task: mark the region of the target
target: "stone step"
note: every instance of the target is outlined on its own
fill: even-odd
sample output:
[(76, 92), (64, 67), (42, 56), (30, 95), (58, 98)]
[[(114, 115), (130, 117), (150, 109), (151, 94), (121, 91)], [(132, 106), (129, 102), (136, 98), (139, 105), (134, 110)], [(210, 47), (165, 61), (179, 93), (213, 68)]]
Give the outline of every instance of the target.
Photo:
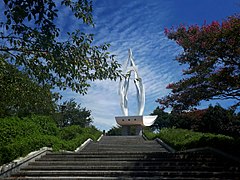
[[(108, 180), (120, 180), (118, 179), (130, 180), (134, 179), (135, 180), (157, 180), (161, 179), (182, 180), (193, 180), (193, 178), (191, 177), (167, 177), (163, 175), (163, 176), (145, 177), (125, 177), (127, 176), (121, 177), (115, 177), (111, 176), (107, 177), (97, 176), (77, 176), (69, 178), (69, 176), (57, 176), (37, 177), (17, 177), (18, 180), (33, 180), (31, 179), (38, 180), (67, 180), (65, 179), (69, 180), (69, 179), (73, 180), (77, 180), (81, 179), (88, 180), (90, 179), (95, 180), (103, 180), (101, 179)], [(214, 177), (213, 178), (209, 177), (206, 179), (211, 180), (222, 180), (222, 178), (218, 178)], [(203, 178), (200, 178), (194, 177), (194, 180), (203, 180)], [(11, 177), (7, 178), (4, 179), (15, 179), (15, 177), (11, 178)]]
[(155, 161), (166, 160), (170, 161), (175, 160), (173, 161), (182, 160), (188, 160), (207, 161), (216, 161), (216, 160), (220, 161), (222, 160), (216, 157), (211, 154), (190, 154), (188, 155), (184, 154), (164, 153), (166, 154), (160, 153), (161, 154), (155, 153), (145, 153), (147, 154), (142, 153), (136, 154), (130, 153), (126, 154), (120, 153), (106, 153), (94, 154), (94, 155), (90, 153), (86, 154), (48, 154), (42, 157), (39, 161), (44, 161), (46, 160), (50, 161), (52, 160), (67, 161), (94, 160), (118, 160), (116, 159), (122, 160), (126, 159), (127, 160), (157, 160)]
[(111, 143), (95, 142), (90, 143), (92, 144), (104, 145), (113, 146), (130, 146), (128, 147), (135, 146), (154, 146), (152, 145), (161, 146), (160, 144), (155, 141), (151, 142), (145, 142), (135, 143), (137, 142), (130, 143), (126, 142), (122, 143), (116, 142), (116, 145), (115, 143)]
[(183, 161), (188, 161), (192, 160), (193, 161), (197, 161), (201, 162), (212, 161), (210, 162), (216, 161), (220, 162), (219, 160), (210, 158), (202, 158), (202, 157), (198, 159), (199, 158), (195, 158), (189, 159), (191, 158), (185, 159), (179, 158), (175, 157), (177, 158), (153, 157), (146, 158), (132, 157), (111, 157), (97, 158), (99, 157), (93, 158), (87, 158), (89, 157), (83, 158), (73, 158), (75, 157), (69, 158), (52, 158), (44, 157), (35, 161), (139, 161), (143, 160), (152, 161), (180, 161), (185, 162)]
[(122, 151), (116, 152), (89, 152), (81, 151), (76, 153), (74, 152), (49, 152), (43, 157), (52, 156), (71, 157), (80, 156), (78, 157), (92, 156), (96, 157), (97, 156), (120, 156), (122, 155), (131, 156), (156, 157), (174, 157), (172, 158), (178, 157), (182, 158), (197, 157), (216, 157), (216, 155), (215, 155), (210, 152), (179, 152), (175, 153), (163, 152), (141, 152), (120, 152)]
[(88, 165), (93, 166), (131, 166), (157, 166), (161, 167), (168, 166), (184, 166), (188, 167), (197, 166), (209, 167), (213, 166), (218, 167), (224, 167), (224, 165), (217, 162), (192, 162), (184, 161), (186, 162), (172, 161), (127, 161), (102, 161), (104, 162), (96, 161), (46, 161), (48, 162), (42, 161), (37, 161), (35, 162), (31, 162), (30, 161), (29, 166), (84, 166)]
[(101, 170), (76, 170), (66, 171), (62, 170), (58, 171), (41, 171), (37, 170), (33, 171), (27, 171), (21, 170), (20, 172), (15, 175), (20, 177), (27, 176), (37, 177), (42, 176), (44, 177), (49, 176), (67, 176), (70, 178), (76, 176), (98, 176), (109, 177), (113, 176), (118, 177), (125, 177), (123, 176), (132, 177), (139, 177), (137, 176), (144, 177), (156, 176), (175, 177), (196, 177), (200, 178), (215, 177), (219, 178), (230, 177), (240, 177), (240, 172), (234, 172), (224, 171), (218, 172), (198, 171), (171, 171), (167, 170), (167, 171), (163, 170), (159, 171), (147, 171), (137, 170), (133, 171), (125, 170), (105, 170), (107, 171)]
[(98, 142), (91, 142), (81, 151), (76, 153), (70, 152), (60, 152), (48, 153), (34, 162), (30, 162), (27, 167), (22, 168), (18, 173), (7, 179), (52, 179), (143, 179), (147, 180), (156, 179), (238, 179), (240, 176), (240, 165), (238, 164), (215, 155), (209, 151), (189, 152), (170, 153), (155, 141), (145, 141), (141, 136), (132, 136), (124, 137), (120, 136), (110, 137), (105, 136)]
[(91, 157), (95, 158), (93, 157), (110, 157), (108, 156), (115, 157), (151, 157), (149, 156), (156, 157), (153, 155), (148, 155), (145, 153), (137, 153), (139, 154), (131, 153), (125, 153), (127, 154), (123, 153), (97, 153), (89, 152), (91, 153), (79, 154), (48, 154), (45, 156), (43, 157), (55, 158), (53, 157), (57, 158), (61, 157), (62, 158), (78, 158)]
[(128, 149), (124, 148), (122, 149), (118, 148), (120, 149), (115, 148), (117, 149), (111, 148), (96, 148), (92, 149), (94, 148), (89, 149), (87, 148), (83, 151), (94, 152), (98, 152), (102, 151), (109, 152), (120, 152), (118, 151), (127, 152), (137, 152), (135, 151), (142, 152), (166, 152), (166, 150), (162, 148), (144, 148)]
[[(204, 178), (192, 177), (178, 177), (180, 176), (172, 177), (167, 177), (163, 175), (161, 176), (143, 177), (138, 176), (136, 177), (131, 177), (123, 176), (125, 177), (120, 177), (108, 176), (110, 177), (102, 176), (72, 176), (70, 179), (69, 176), (60, 176), (50, 177), (46, 176), (36, 177), (27, 176), (23, 177), (5, 178), (6, 180), (13, 179), (24, 180), (28, 179), (45, 180), (55, 180), (53, 179), (62, 180), (66, 180), (73, 179), (71, 180), (80, 179), (93, 179), (93, 180), (97, 179), (101, 179), (109, 180), (107, 179), (116, 180), (122, 179), (127, 180), (133, 180), (131, 179), (138, 180), (156, 180), (163, 179), (180, 180), (204, 180), (202, 179)], [(222, 178), (210, 177), (208, 177), (203, 179), (213, 180), (222, 180)]]
[(156, 142), (152, 143), (154, 142), (148, 143), (144, 143), (142, 142), (138, 144), (136, 143), (126, 143), (128, 142), (124, 143), (115, 143), (117, 144), (111, 143), (102, 143), (98, 142), (100, 143), (96, 142), (97, 143), (91, 142), (91, 145), (95, 145), (110, 146), (119, 146), (117, 147), (122, 146), (130, 146), (128, 147), (135, 146), (141, 146), (139, 147), (146, 146), (155, 146), (153, 145), (158, 146), (160, 147), (161, 145)]
[(218, 161), (222, 160), (212, 155), (201, 155), (189, 156), (173, 155), (175, 154), (158, 155), (157, 153), (153, 154), (146, 154), (142, 153), (136, 154), (129, 153), (125, 154), (121, 153), (117, 154), (113, 153), (102, 153), (100, 154), (75, 154), (71, 155), (59, 154), (55, 154), (53, 155), (51, 154), (43, 156), (42, 159), (46, 159), (47, 158), (52, 159), (56, 158), (57, 159), (69, 159), (86, 158), (90, 158), (88, 159), (95, 158), (131, 158), (148, 159), (152, 158), (157, 159), (155, 158), (162, 159), (168, 159), (168, 160), (172, 159), (177, 160), (177, 159), (184, 160), (188, 159), (207, 160), (218, 160)]
[(34, 170), (43, 171), (58, 171), (63, 170), (67, 171), (88, 170), (124, 170), (133, 171), (140, 170), (147, 171), (157, 171), (155, 170), (162, 171), (170, 171), (168, 172), (175, 171), (191, 171), (218, 172), (226, 171), (230, 172), (234, 172), (236, 169), (231, 167), (215, 166), (200, 166), (202, 165), (196, 166), (174, 166), (176, 165), (168, 166), (160, 166), (157, 164), (147, 165), (141, 166), (133, 164), (132, 165), (126, 164), (119, 165), (119, 164), (112, 165), (100, 164), (102, 165), (96, 164), (84, 164), (86, 165), (76, 166), (56, 165), (43, 166), (35, 165), (30, 165), (27, 167), (21, 169), (21, 170), (30, 171), (36, 171)]
[(144, 150), (152, 150), (150, 149), (159, 150), (159, 151), (160, 152), (161, 152), (160, 150), (163, 150), (164, 148), (156, 146), (131, 146), (127, 147), (126, 145), (126, 147), (122, 146), (116, 147), (106, 146), (90, 145), (84, 149), (87, 150), (93, 150), (97, 149), (104, 150), (106, 149), (111, 150), (118, 150), (119, 148), (119, 152), (121, 150), (126, 150), (130, 151), (128, 150), (140, 151), (140, 152)]
[(155, 141), (147, 141), (144, 140), (140, 141), (119, 141), (121, 142), (117, 141), (109, 141), (111, 142), (107, 141), (103, 141), (97, 142), (96, 143), (101, 144), (105, 144), (120, 145), (118, 144), (123, 145), (132, 145), (130, 144), (140, 145), (144, 144), (149, 145), (156, 144), (160, 145)]

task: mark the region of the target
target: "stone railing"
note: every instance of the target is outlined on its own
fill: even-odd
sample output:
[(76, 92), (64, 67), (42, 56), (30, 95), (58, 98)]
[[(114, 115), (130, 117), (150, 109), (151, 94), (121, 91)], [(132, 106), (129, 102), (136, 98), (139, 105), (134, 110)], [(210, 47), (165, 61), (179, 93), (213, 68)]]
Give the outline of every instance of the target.
[(30, 161), (31, 162), (34, 161), (44, 155), (48, 152), (52, 151), (52, 148), (44, 147), (40, 149), (40, 150), (29, 153), (27, 156), (23, 157), (21, 157), (7, 164), (0, 166), (0, 178), (3, 177), (7, 177), (11, 174), (16, 172), (20, 170), (19, 169), (24, 167), (28, 165)]

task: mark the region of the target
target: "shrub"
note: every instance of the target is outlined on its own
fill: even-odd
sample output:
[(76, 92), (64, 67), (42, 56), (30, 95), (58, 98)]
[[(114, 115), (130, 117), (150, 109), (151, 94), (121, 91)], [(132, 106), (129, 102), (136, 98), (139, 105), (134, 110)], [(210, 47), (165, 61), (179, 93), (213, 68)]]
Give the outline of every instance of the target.
[(60, 138), (64, 140), (70, 140), (76, 138), (76, 136), (82, 133), (83, 131), (81, 127), (77, 125), (71, 125), (73, 126), (68, 126), (61, 129), (60, 132)]
[(44, 146), (48, 147), (52, 147), (54, 151), (63, 150), (74, 150), (82, 144), (86, 139), (91, 138), (95, 141), (102, 133), (94, 127), (82, 128), (78, 126), (70, 126), (60, 130), (56, 125), (56, 124), (50, 117), (42, 116), (33, 116), (21, 119), (17, 117), (12, 117), (0, 119), (0, 164), (6, 163), (12, 161), (18, 157), (26, 155), (32, 151), (38, 150)]
[(150, 129), (151, 128), (145, 127), (143, 132), (145, 136), (149, 139), (153, 140), (153, 139), (157, 138), (157, 133), (152, 132)]
[(160, 133), (154, 135), (150, 133), (145, 133), (145, 135), (149, 138), (154, 138), (158, 137), (171, 146), (177, 150), (184, 150), (193, 148), (206, 147), (213, 147), (221, 149), (224, 148), (224, 150), (229, 149), (236, 145), (236, 140), (233, 138), (229, 136), (219, 134), (217, 135), (209, 133), (205, 133), (195, 132), (189, 130), (183, 129), (177, 129), (173, 128), (169, 129), (165, 128), (160, 131)]
[(25, 137), (30, 135), (34, 133), (39, 133), (40, 128), (39, 127), (38, 125), (30, 121), (21, 119), (17, 117), (9, 117), (11, 118), (6, 118), (0, 119), (0, 145), (3, 146), (12, 143), (17, 139), (20, 137)]
[(37, 125), (38, 125), (40, 129), (42, 134), (53, 135), (58, 135), (59, 133), (59, 129), (56, 124), (56, 123), (51, 117), (47, 116), (39, 116), (33, 115), (33, 116), (25, 118), (22, 119), (25, 121), (32, 122)]
[(27, 155), (28, 153), (33, 151), (38, 150), (43, 147), (53, 147), (55, 151), (56, 150), (60, 150), (58, 149), (63, 146), (63, 142), (61, 140), (54, 136), (38, 134), (32, 134), (32, 135), (28, 137), (20, 138), (12, 143), (7, 145), (0, 148), (0, 151), (2, 155), (1, 161), (1, 165), (3, 163), (9, 162), (12, 160), (17, 158), (18, 157)]

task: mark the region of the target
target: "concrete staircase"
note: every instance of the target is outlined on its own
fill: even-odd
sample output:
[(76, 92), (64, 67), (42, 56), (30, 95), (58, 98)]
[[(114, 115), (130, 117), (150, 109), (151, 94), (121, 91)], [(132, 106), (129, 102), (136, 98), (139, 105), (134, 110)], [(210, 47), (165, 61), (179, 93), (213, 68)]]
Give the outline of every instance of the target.
[(90, 142), (84, 149), (77, 153), (63, 152), (53, 153), (49, 153), (34, 162), (29, 163), (27, 167), (23, 168), (17, 173), (6, 179), (240, 179), (240, 165), (236, 162), (228, 160), (213, 154), (209, 151), (189, 152), (170, 153), (168, 151), (155, 141), (146, 141), (140, 136), (105, 136), (98, 142)]

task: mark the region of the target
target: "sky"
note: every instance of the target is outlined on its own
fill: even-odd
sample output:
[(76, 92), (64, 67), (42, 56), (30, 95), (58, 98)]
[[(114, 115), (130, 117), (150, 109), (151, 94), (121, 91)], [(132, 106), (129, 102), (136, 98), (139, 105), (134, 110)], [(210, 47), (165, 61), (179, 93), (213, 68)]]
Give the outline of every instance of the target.
[[(171, 92), (165, 88), (169, 83), (176, 82), (182, 78), (182, 70), (185, 67), (179, 65), (175, 58), (183, 50), (174, 41), (168, 40), (164, 34), (164, 27), (176, 27), (181, 24), (186, 25), (192, 25), (196, 24), (201, 25), (205, 22), (210, 23), (214, 20), (220, 21), (231, 15), (240, 11), (240, 0), (145, 0), (94, 0), (93, 13), (95, 25), (95, 29), (85, 28), (73, 19), (68, 17), (68, 12), (63, 12), (61, 17), (59, 17), (58, 22), (62, 27), (64, 31), (79, 28), (95, 34), (94, 39), (94, 44), (111, 43), (109, 51), (116, 55), (116, 60), (122, 64), (127, 60), (128, 54), (128, 48), (132, 49), (134, 60), (138, 68), (139, 73), (145, 87), (146, 95), (146, 99), (144, 115), (149, 115), (159, 105), (155, 101)], [(118, 89), (119, 81), (114, 81), (107, 80), (92, 82), (87, 95), (82, 96), (69, 90), (62, 92), (63, 97), (62, 101), (68, 100), (72, 98), (82, 106), (92, 111), (93, 125), (102, 130), (108, 130), (116, 125), (115, 116), (121, 116), (122, 114), (120, 107), (120, 98), (118, 94)], [(128, 94), (129, 104), (129, 115), (136, 115), (137, 110), (135, 86), (131, 81)], [(217, 103), (216, 102), (203, 102), (199, 108), (204, 108), (211, 104)], [(226, 107), (233, 102), (225, 101), (221, 104)]]

